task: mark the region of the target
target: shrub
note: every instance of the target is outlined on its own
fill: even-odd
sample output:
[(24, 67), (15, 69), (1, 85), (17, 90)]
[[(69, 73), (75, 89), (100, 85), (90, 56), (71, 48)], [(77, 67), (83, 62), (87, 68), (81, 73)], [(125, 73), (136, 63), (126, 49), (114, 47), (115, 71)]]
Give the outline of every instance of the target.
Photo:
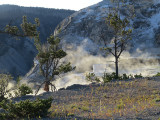
[(22, 84), (18, 89), (18, 94), (19, 92), (20, 96), (24, 96), (28, 94), (33, 93), (32, 89), (28, 86), (26, 84)]
[(28, 86), (25, 84), (20, 85), (20, 83), (21, 77), (18, 77), (17, 79), (17, 83), (16, 87), (14, 91), (14, 93), (16, 97), (28, 95), (27, 94), (33, 93), (32, 89)]
[(129, 78), (133, 79), (135, 77), (131, 74), (130, 73)]
[(88, 73), (90, 74), (86, 74), (86, 80), (90, 82), (98, 82), (99, 84), (100, 80), (97, 76), (96, 78), (96, 75), (93, 73)]
[[(104, 75), (102, 77), (104, 83), (110, 82), (111, 81), (117, 79), (116, 74), (115, 72), (114, 72), (110, 74), (108, 73), (104, 73)], [(128, 74), (123, 74), (121, 77), (119, 74), (118, 79), (119, 80), (125, 80), (130, 78), (130, 77), (126, 75)]]
[[(116, 80), (117, 79), (116, 74), (115, 72), (111, 73), (112, 74), (104, 72), (103, 77), (102, 75), (102, 79), (104, 83), (111, 82), (112, 80)], [(127, 75), (125, 72), (122, 76), (120, 75), (118, 76), (118, 80), (126, 80), (132, 78), (143, 78), (142, 74), (140, 72), (139, 76), (138, 74), (134, 75), (130, 74), (131, 75)], [(91, 82), (100, 82), (100, 79), (97, 77), (96, 77), (94, 73), (90, 73), (86, 75), (86, 79)], [(159, 74), (160, 76), (160, 73)]]
[(153, 76), (156, 77), (160, 76), (160, 72), (159, 72), (155, 75)]
[(156, 102), (160, 102), (160, 98), (155, 98), (154, 101)]
[(34, 101), (29, 100), (21, 101), (17, 103), (12, 103), (14, 102), (5, 103), (3, 100), (0, 104), (1, 106), (5, 111), (5, 113), (1, 113), (0, 116), (2, 118), (13, 118), (11, 119), (16, 118), (16, 119), (19, 118), (33, 118), (46, 117), (48, 113), (48, 109), (52, 106), (51, 105), (53, 99), (51, 98), (47, 98), (49, 99), (37, 99)]
[(122, 77), (123, 80), (129, 79), (131, 77), (126, 74), (123, 74)]
[(139, 76), (138, 74), (134, 75), (134, 78), (143, 78), (142, 74), (140, 72)]
[(103, 82), (106, 83), (112, 81), (114, 79), (116, 79), (116, 74), (114, 73), (110, 74), (108, 73), (104, 73), (104, 75), (102, 77)]

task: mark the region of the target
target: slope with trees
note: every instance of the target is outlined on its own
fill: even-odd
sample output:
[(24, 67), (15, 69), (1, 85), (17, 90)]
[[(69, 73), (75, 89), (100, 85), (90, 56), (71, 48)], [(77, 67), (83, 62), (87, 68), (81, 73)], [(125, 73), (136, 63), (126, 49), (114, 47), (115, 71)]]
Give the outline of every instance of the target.
[[(53, 34), (54, 29), (60, 21), (61, 21), (66, 17), (73, 13), (74, 13), (74, 11), (68, 10), (46, 9), (48, 8), (39, 8), (21, 7), (13, 5), (0, 5), (0, 17), (1, 15), (0, 22), (0, 29), (1, 31), (5, 31), (6, 25), (8, 24), (11, 26), (18, 26), (18, 28), (18, 29), (22, 29), (21, 28), (20, 24), (22, 23), (22, 16), (27, 16), (28, 21), (32, 23), (34, 23), (34, 18), (39, 18), (41, 24), (38, 30), (41, 32), (40, 37), (43, 43), (46, 39), (52, 32)], [(12, 37), (7, 34), (0, 34), (0, 72), (3, 73), (9, 73), (16, 77), (25, 75), (31, 68), (33, 65), (33, 60), (37, 53), (37, 51), (34, 45), (34, 41), (32, 39), (28, 38), (24, 38), (22, 37), (17, 39), (22, 39), (20, 40), (16, 40)], [(17, 29), (17, 28), (13, 28), (13, 29)]]

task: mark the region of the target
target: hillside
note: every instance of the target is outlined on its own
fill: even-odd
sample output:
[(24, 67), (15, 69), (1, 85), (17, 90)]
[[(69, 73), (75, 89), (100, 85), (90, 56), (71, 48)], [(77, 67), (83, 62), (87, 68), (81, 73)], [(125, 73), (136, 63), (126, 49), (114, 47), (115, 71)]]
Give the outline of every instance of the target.
[(70, 118), (85, 119), (83, 118), (94, 120), (92, 119), (103, 120), (136, 120), (134, 119), (141, 120), (158, 120), (160, 117), (160, 89), (159, 87), (160, 83), (160, 79), (159, 77), (156, 77), (152, 78), (147, 78), (127, 80), (110, 82), (104, 85), (100, 85), (92, 84), (84, 86), (72, 85), (74, 86), (69, 87), (65, 90), (61, 90), (57, 92), (53, 93), (44, 93), (42, 97), (40, 98), (46, 98), (50, 96), (54, 97), (52, 106), (50, 109), (51, 113), (50, 116), (52, 119), (55, 117), (59, 118), (64, 117), (64, 119), (72, 119)]
[[(97, 74), (101, 72), (102, 73), (105, 71), (109, 73), (114, 72), (114, 57), (110, 54), (105, 55), (100, 49), (102, 46), (102, 39), (100, 36), (101, 33), (103, 33), (106, 40), (110, 43), (111, 41), (110, 37), (112, 36), (110, 30), (106, 24), (105, 19), (109, 11), (114, 6), (108, 0), (104, 0), (97, 4), (88, 7), (76, 12), (62, 21), (56, 28), (54, 32), (55, 35), (61, 38), (61, 43), (62, 47), (68, 54), (66, 60), (70, 61), (72, 64), (76, 66), (76, 70), (70, 74), (60, 78), (55, 83), (58, 88), (67, 86), (75, 83), (86, 84), (84, 78), (86, 72), (93, 72)], [(133, 28), (132, 38), (127, 45), (127, 49), (122, 54), (119, 61), (119, 69), (120, 74), (126, 73), (127, 74), (140, 74), (140, 73), (144, 76), (152, 76), (160, 71), (159, 62), (160, 61), (159, 54), (160, 47), (158, 43), (160, 39), (159, 38), (160, 18), (159, 20), (160, 12), (160, 5), (159, 1), (153, 0), (146, 0), (142, 1), (138, 0), (136, 1), (130, 0), (129, 4), (134, 7), (135, 11), (135, 17), (130, 21)], [(38, 64), (35, 60), (35, 65), (33, 69), (25, 76), (24, 81), (30, 83), (39, 84), (39, 81), (43, 79), (39, 74)], [(123, 16), (127, 15), (125, 8), (120, 8), (121, 14)], [(58, 33), (58, 31), (60, 28), (62, 32)], [(37, 83), (36, 78), (40, 79)]]
[(50, 113), (46, 119), (65, 120), (75, 119), (80, 120), (85, 120), (83, 119), (90, 120), (112, 120), (110, 119), (117, 120), (158, 120), (160, 117), (160, 90), (159, 86), (160, 84), (160, 77), (153, 77), (151, 78), (143, 78), (118, 81), (113, 81), (105, 84), (75, 85), (70, 86), (65, 89), (58, 90), (57, 92), (50, 92), (41, 94), (37, 96), (26, 96), (19, 98), (15, 98), (14, 101), (20, 101), (28, 99), (34, 100), (37, 98), (45, 99), (49, 97), (53, 97), (52, 107), (49, 109)]
[[(83, 45), (83, 50), (88, 52), (91, 54), (96, 55), (100, 52), (99, 48), (101, 44), (102, 39), (99, 35), (103, 33), (106, 40), (107, 39), (109, 43), (110, 41), (110, 37), (112, 36), (111, 31), (108, 27), (105, 22), (105, 18), (106, 18), (109, 11), (109, 10), (113, 8), (113, 4), (107, 0), (103, 0), (103, 1), (97, 4), (88, 7), (76, 12), (61, 22), (57, 27), (54, 33), (60, 37), (61, 37), (67, 51), (67, 47), (66, 44), (68, 44), (68, 48), (77, 49), (77, 47)], [(132, 37), (132, 41), (129, 42), (130, 48), (127, 49), (131, 53), (132, 57), (135, 56), (141, 56), (138, 54), (133, 54), (138, 50), (144, 52), (152, 53), (151, 57), (152, 56), (159, 54), (155, 52), (155, 49), (160, 47), (155, 43), (159, 43), (160, 38), (159, 37), (159, 26), (160, 22), (159, 18), (160, 14), (160, 4), (158, 0), (146, 0), (140, 1), (138, 0), (136, 1), (128, 0), (130, 7), (134, 7), (135, 12), (135, 16), (134, 19), (131, 19), (130, 22), (133, 27), (134, 28)], [(122, 7), (120, 11), (121, 11), (121, 16), (127, 16), (127, 13), (128, 14), (126, 9)], [(58, 29), (60, 28), (62, 29), (61, 33), (58, 34)], [(88, 46), (88, 44), (92, 44), (92, 46)], [(76, 45), (78, 46), (73, 46)]]
[[(33, 23), (34, 22), (34, 18), (39, 18), (40, 20), (40, 26), (39, 30), (41, 34), (40, 35), (41, 40), (44, 42), (50, 34), (52, 34), (56, 26), (65, 18), (75, 12), (75, 11), (68, 10), (52, 9), (42, 8), (22, 7), (14, 5), (0, 5), (0, 28), (2, 29), (4, 28), (6, 24), (16, 25), (19, 26), (22, 22), (22, 16), (26, 15), (29, 21)], [(10, 73), (11, 74), (15, 77), (19, 76), (23, 76), (30, 70), (33, 65), (33, 60), (35, 56), (37, 51), (36, 50), (33, 43), (33, 40), (22, 38), (21, 39), (23, 40), (16, 40), (16, 39), (11, 37), (11, 36), (1, 34), (0, 37), (0, 72)]]
[[(115, 5), (109, 0), (104, 0), (99, 3), (80, 10), (70, 15), (58, 24), (54, 31), (54, 36), (51, 37), (45, 47), (39, 47), (39, 56), (34, 59), (34, 65), (26, 75), (14, 85), (14, 82), (6, 83), (7, 79), (11, 79), (10, 76), (4, 76), (2, 83), (7, 85), (2, 85), (2, 90), (6, 88), (14, 88), (5, 95), (1, 94), (0, 99), (0, 118), (7, 119), (25, 119), (68, 120), (160, 120), (160, 47), (160, 0), (125, 0), (127, 5), (131, 8), (134, 7), (135, 13), (135, 17), (129, 21), (133, 29), (131, 36), (131, 40), (127, 42), (127, 46), (119, 59), (119, 73), (116, 77), (114, 62), (115, 62), (114, 53), (110, 54), (103, 53), (100, 48), (103, 47), (103, 38), (110, 44), (115, 42), (116, 37), (113, 37), (114, 35), (111, 29), (106, 22), (106, 17), (110, 11), (114, 10)], [(36, 53), (32, 40), (27, 39), (19, 41), (13, 40), (11, 43), (9, 37), (4, 40), (5, 45), (0, 48), (4, 50), (1, 53), (0, 65), (12, 66), (13, 62), (18, 66), (20, 66), (19, 70), (22, 72), (22, 67), (26, 67), (19, 61), (27, 60), (30, 54), (33, 58)], [(41, 22), (41, 18), (42, 16), (41, 28), (40, 27), (42, 43), (44, 40), (45, 36), (51, 25), (48, 26), (48, 12), (39, 9), (40, 13), (28, 18), (32, 21), (35, 16), (39, 16)], [(128, 7), (121, 6), (119, 10), (120, 18), (128, 17), (129, 11)], [(31, 8), (26, 14), (30, 11), (31, 14), (37, 8)], [(119, 36), (118, 40), (123, 41), (123, 37)], [(25, 50), (25, 55), (20, 52)], [(57, 35), (60, 39), (54, 39)], [(75, 65), (77, 69), (72, 69)], [(12, 71), (17, 71), (14, 67)], [(10, 11), (9, 7), (6, 11)], [(12, 9), (16, 14), (16, 10)], [(11, 45), (13, 49), (9, 49)], [(66, 65), (67, 62), (72, 62)], [(19, 52), (21, 56), (18, 57)], [(30, 65), (26, 63), (26, 66)], [(38, 89), (38, 95), (36, 92)]]

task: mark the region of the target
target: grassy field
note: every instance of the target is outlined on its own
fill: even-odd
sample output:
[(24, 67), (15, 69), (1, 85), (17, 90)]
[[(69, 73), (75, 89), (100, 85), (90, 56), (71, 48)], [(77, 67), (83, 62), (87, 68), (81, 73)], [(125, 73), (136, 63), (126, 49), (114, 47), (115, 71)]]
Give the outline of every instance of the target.
[(79, 119), (113, 119), (113, 120), (118, 119), (124, 120), (126, 119), (131, 120), (129, 119), (146, 120), (158, 120), (160, 117), (160, 80), (159, 76), (154, 78), (146, 78), (136, 79), (124, 81), (116, 81), (108, 83), (104, 85), (90, 84), (92, 85), (87, 86), (82, 89), (65, 90), (61, 90), (54, 93), (51, 93), (47, 96), (51, 96), (53, 97), (53, 101), (52, 106), (50, 109), (50, 116), (51, 118), (55, 118), (74, 119), (74, 120)]

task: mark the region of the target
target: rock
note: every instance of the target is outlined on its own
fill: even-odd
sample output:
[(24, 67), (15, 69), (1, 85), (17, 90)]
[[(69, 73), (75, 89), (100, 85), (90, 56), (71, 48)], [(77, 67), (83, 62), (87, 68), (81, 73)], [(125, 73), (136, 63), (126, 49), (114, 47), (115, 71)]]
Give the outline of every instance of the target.
[(66, 90), (65, 88), (61, 88), (57, 91)]
[(142, 9), (141, 12), (143, 16), (149, 18), (155, 14), (157, 13), (156, 9), (148, 10), (149, 8), (145, 9)]
[(150, 25), (149, 21), (140, 20), (136, 20), (135, 22), (134, 20), (133, 27), (135, 29), (142, 28), (140, 29), (145, 28), (149, 28), (150, 26)]
[(160, 26), (159, 28), (155, 30), (155, 42), (160, 45)]
[[(62, 42), (62, 46), (64, 46), (65, 50), (69, 50), (65, 47), (71, 45), (73, 47), (69, 47), (75, 50), (79, 46), (83, 46), (84, 50), (88, 51), (90, 54), (97, 55), (101, 53), (99, 49), (101, 45), (103, 45), (101, 34), (102, 32), (104, 36), (104, 39), (108, 41), (109, 44), (111, 40), (113, 35), (112, 30), (107, 26), (105, 22), (105, 18), (107, 14), (112, 7), (112, 5), (109, 1), (103, 0), (103, 1), (99, 3), (89, 7), (83, 9), (73, 14), (69, 17), (62, 21), (55, 30), (54, 34), (60, 37)], [(130, 5), (134, 5), (135, 9), (135, 16), (136, 16), (133, 20), (133, 28), (134, 28), (132, 37), (133, 39), (134, 40), (130, 41), (130, 46), (128, 50), (132, 50), (132, 52), (138, 48), (145, 50), (146, 50), (150, 47), (152, 47), (153, 48), (155, 40), (154, 35), (154, 31), (153, 29), (157, 27), (156, 24), (158, 25), (158, 22), (160, 22), (159, 17), (160, 11), (158, 8), (159, 4), (158, 2), (148, 1), (149, 0), (141, 1), (137, 1), (137, 2), (130, 0)], [(125, 16), (129, 14), (126, 9), (122, 7), (121, 10), (121, 14)], [(84, 39), (89, 39), (85, 43), (86, 44), (90, 42), (91, 44), (92, 42), (92, 49), (88, 46), (82, 45), (84, 44)], [(58, 33), (59, 29), (62, 32)]]
[(85, 85), (76, 84), (69, 86), (65, 89), (68, 90), (75, 90), (88, 88), (88, 85)]

